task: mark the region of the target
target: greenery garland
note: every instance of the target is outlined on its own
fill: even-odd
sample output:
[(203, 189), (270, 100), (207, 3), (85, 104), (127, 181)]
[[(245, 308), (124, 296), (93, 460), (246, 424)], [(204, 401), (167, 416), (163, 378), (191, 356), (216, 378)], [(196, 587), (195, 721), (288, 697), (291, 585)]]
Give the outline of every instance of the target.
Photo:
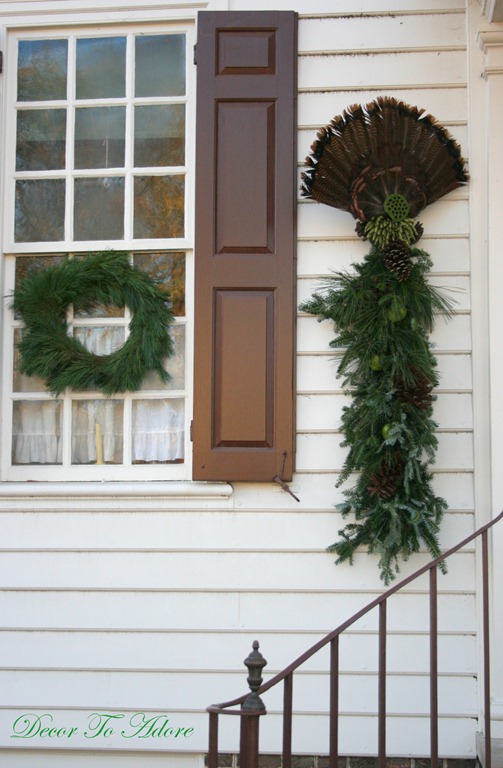
[(437, 445), (433, 417), (433, 389), (438, 383), (435, 360), (428, 338), (436, 313), (450, 314), (450, 302), (424, 278), (433, 263), (427, 254), (414, 246), (423, 234), (423, 227), (415, 218), (421, 210), (469, 180), (459, 146), (443, 127), (425, 111), (388, 97), (380, 97), (368, 104), (351, 106), (318, 132), (302, 175), (302, 195), (327, 205), (350, 212), (357, 221), (356, 233), (373, 246), (362, 264), (354, 264), (352, 274), (335, 273), (300, 309), (333, 322), (336, 336), (330, 345), (341, 354), (338, 371), (352, 402), (342, 412), (343, 447), (349, 448), (338, 485), (355, 475), (355, 486), (344, 491), (345, 501), (337, 506), (344, 518), (351, 513), (355, 519), (338, 532), (341, 538), (327, 549), (338, 554), (337, 562), (352, 562), (357, 548), (365, 544), (369, 552), (378, 554), (382, 580), (387, 584), (399, 569), (399, 559), (406, 559), (424, 544), (434, 558), (440, 554), (438, 531), (447, 502), (433, 493), (430, 469)]
[(337, 334), (330, 345), (341, 354), (337, 372), (352, 397), (351, 404), (343, 409), (342, 430), (345, 436), (342, 446), (350, 448), (337, 486), (341, 485), (354, 473), (358, 473), (356, 484), (344, 492), (347, 501), (336, 506), (345, 517), (352, 512), (356, 520), (339, 532), (341, 539), (327, 549), (338, 554), (338, 563), (348, 560), (352, 564), (355, 551), (361, 545), (367, 545), (369, 553), (378, 553), (382, 579), (388, 584), (397, 571), (399, 557), (405, 560), (414, 552), (418, 552), (422, 540), (433, 557), (440, 555), (437, 536), (446, 502), (433, 493), (429, 468), (434, 459), (437, 442), (434, 432), (436, 425), (432, 418), (433, 389), (438, 383), (436, 363), (427, 337), (433, 326), (434, 313), (450, 314), (450, 304), (439, 291), (427, 283), (424, 276), (431, 266), (431, 260), (425, 252), (414, 247), (410, 251), (410, 270), (407, 280), (402, 280), (385, 266), (382, 250), (374, 245), (363, 263), (354, 265), (354, 274), (337, 273), (327, 282), (322, 293), (317, 293), (301, 306), (302, 310), (332, 321)]
[[(174, 318), (166, 296), (147, 274), (132, 266), (126, 253), (107, 251), (80, 257), (68, 258), (62, 263), (34, 271), (21, 280), (13, 295), (12, 308), (22, 319), (25, 329), (18, 347), (20, 354), (19, 371), (27, 375), (42, 377), (52, 394), (57, 395), (67, 388), (84, 391), (97, 390), (109, 395), (119, 392), (138, 390), (146, 374), (154, 370), (164, 383), (170, 379), (163, 362), (173, 354), (173, 342), (168, 329)], [(127, 306), (132, 314), (127, 341), (118, 350), (108, 355), (93, 354), (77, 339), (68, 335), (67, 310), (73, 304), (74, 311), (87, 310), (98, 304), (121, 307)]]

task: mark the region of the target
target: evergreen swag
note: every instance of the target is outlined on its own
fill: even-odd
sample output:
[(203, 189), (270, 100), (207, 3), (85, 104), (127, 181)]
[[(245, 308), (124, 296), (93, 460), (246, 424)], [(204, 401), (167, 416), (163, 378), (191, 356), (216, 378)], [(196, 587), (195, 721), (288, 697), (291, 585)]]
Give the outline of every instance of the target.
[(357, 476), (355, 485), (344, 491), (345, 501), (337, 506), (345, 517), (352, 513), (355, 519), (339, 532), (341, 539), (327, 549), (338, 554), (337, 562), (352, 562), (357, 548), (365, 544), (369, 552), (379, 555), (380, 576), (387, 585), (399, 570), (399, 559), (405, 560), (424, 544), (433, 557), (439, 556), (438, 531), (447, 502), (433, 494), (431, 469), (437, 445), (433, 416), (433, 389), (438, 383), (435, 360), (428, 337), (433, 327), (435, 314), (450, 315), (451, 302), (425, 280), (432, 263), (427, 253), (414, 246), (423, 233), (422, 225), (410, 217), (468, 179), (457, 143), (432, 118), (416, 108), (386, 97), (362, 107), (352, 107), (319, 132), (303, 175), (302, 195), (350, 212), (357, 219), (356, 232), (372, 245), (362, 264), (355, 264), (351, 273), (334, 273), (311, 299), (300, 306), (302, 310), (333, 322), (336, 334), (331, 344), (340, 357), (337, 371), (353, 400), (342, 414), (343, 446), (349, 449), (338, 485), (345, 483), (354, 472)]
[[(163, 362), (173, 354), (173, 344), (168, 328), (174, 318), (165, 293), (143, 272), (132, 266), (126, 253), (107, 251), (81, 257), (67, 258), (63, 263), (32, 271), (17, 285), (11, 307), (21, 318), (25, 326), (19, 347), (20, 357), (19, 370), (24, 374), (44, 378), (47, 388), (56, 396), (68, 387), (77, 390), (98, 390), (107, 395), (121, 392), (138, 390), (146, 374), (154, 370), (164, 383), (170, 379)], [(74, 311), (87, 310), (99, 304), (129, 308), (132, 314), (127, 341), (118, 350), (108, 355), (93, 354), (78, 340), (68, 335), (67, 310), (73, 304)]]

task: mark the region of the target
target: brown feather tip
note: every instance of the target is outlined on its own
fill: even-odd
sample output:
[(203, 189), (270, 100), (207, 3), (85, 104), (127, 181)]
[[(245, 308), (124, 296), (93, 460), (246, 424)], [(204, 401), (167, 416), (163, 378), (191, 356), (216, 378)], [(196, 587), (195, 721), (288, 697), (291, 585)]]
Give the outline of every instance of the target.
[(468, 181), (468, 173), (459, 145), (446, 129), (424, 110), (387, 96), (383, 96), (365, 105), (354, 104), (332, 119), (328, 125), (318, 131), (302, 176), (301, 195), (349, 212), (357, 219), (365, 221), (374, 216), (384, 214), (384, 202), (390, 194), (403, 195), (410, 207), (410, 216), (415, 217), (425, 207)]

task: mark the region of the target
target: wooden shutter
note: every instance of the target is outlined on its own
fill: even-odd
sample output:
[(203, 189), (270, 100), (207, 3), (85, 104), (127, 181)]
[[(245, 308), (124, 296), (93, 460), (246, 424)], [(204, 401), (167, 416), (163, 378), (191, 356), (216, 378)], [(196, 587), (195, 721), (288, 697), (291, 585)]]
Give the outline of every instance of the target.
[(296, 85), (296, 14), (292, 12), (200, 12), (198, 16), (197, 83), (195, 291), (195, 356), (193, 442), (194, 446), (193, 477), (199, 480), (271, 481), (276, 474), (291, 480), (294, 448), (294, 385), (296, 157), (295, 153)]

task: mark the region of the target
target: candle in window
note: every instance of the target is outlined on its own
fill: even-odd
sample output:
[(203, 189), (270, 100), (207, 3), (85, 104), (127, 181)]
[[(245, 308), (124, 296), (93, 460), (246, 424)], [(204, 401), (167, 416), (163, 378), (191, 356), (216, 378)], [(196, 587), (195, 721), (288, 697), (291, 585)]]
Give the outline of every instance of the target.
[(95, 429), (95, 433), (96, 455), (96, 464), (103, 464), (103, 449), (101, 428), (100, 424), (96, 422)]

